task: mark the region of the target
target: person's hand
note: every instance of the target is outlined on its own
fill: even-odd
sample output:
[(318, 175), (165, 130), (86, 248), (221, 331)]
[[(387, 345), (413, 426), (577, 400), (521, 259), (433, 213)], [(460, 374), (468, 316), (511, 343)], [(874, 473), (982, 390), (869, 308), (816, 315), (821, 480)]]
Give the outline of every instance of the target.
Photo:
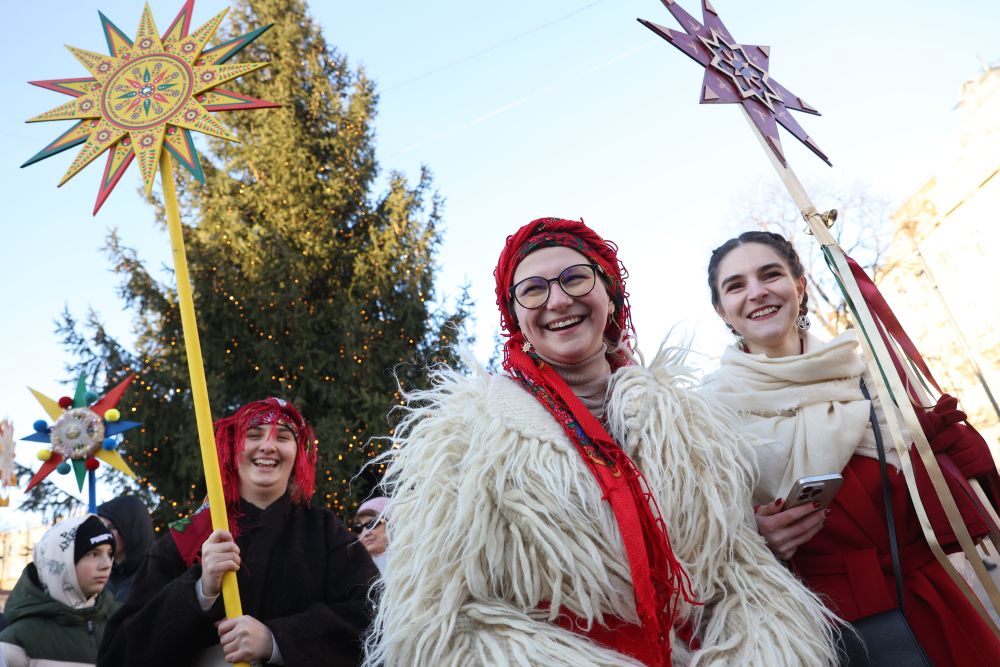
[(239, 547), (235, 543), (231, 534), (225, 530), (214, 530), (202, 545), (202, 570), (201, 579), (202, 593), (207, 597), (211, 598), (220, 594), (222, 577), (225, 572), (238, 570), (240, 565)]
[(217, 624), (217, 628), (226, 661), (230, 663), (268, 660), (272, 657), (273, 647), (272, 633), (269, 628), (251, 616), (245, 615), (223, 620)]
[(769, 549), (781, 560), (790, 560), (799, 546), (809, 541), (823, 526), (829, 511), (819, 507), (813, 503), (798, 506), (782, 512), (782, 500), (778, 499), (771, 503), (760, 506), (755, 512), (757, 528)]

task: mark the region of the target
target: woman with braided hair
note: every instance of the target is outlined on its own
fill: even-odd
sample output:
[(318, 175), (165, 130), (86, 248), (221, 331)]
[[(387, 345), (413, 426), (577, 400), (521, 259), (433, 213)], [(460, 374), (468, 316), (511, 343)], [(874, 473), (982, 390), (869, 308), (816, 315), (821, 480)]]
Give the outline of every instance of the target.
[[(707, 270), (714, 309), (739, 339), (722, 354), (720, 369), (704, 379), (707, 392), (740, 414), (745, 431), (754, 436), (760, 476), (755, 491), (757, 525), (772, 551), (792, 568), (844, 621), (854, 622), (898, 607), (876, 434), (870, 422), (873, 404), (880, 432), (887, 433), (886, 419), (852, 329), (826, 342), (808, 333), (806, 281), (802, 264), (792, 245), (779, 234), (750, 230), (714, 250)], [(887, 478), (897, 536), (905, 616), (918, 642), (936, 667), (1000, 665), (1000, 643), (935, 558), (924, 537), (903, 476), (901, 459), (886, 437)], [(928, 437), (936, 453), (949, 455), (965, 477), (996, 476), (987, 444), (964, 421), (955, 399), (946, 395), (925, 415)], [(783, 497), (799, 477), (841, 472), (844, 482), (828, 510), (807, 503), (782, 511)], [(987, 526), (973, 514), (965, 496), (954, 493), (973, 537), (985, 534)], [(933, 526), (945, 551), (960, 550), (953, 532)], [(917, 457), (912, 457), (918, 488), (930, 481)], [(921, 493), (933, 525), (940, 507), (928, 494)], [(872, 401), (863, 395), (862, 378), (869, 389)]]
[[(368, 554), (330, 511), (309, 505), (315, 489), (316, 440), (312, 429), (292, 404), (277, 398), (268, 398), (243, 405), (234, 415), (215, 422), (215, 434), (230, 530), (213, 530), (207, 505), (189, 518), (177, 522), (154, 546), (137, 575), (126, 605), (113, 617), (105, 634), (98, 662), (102, 667), (218, 665), (240, 661), (303, 667), (357, 665), (361, 658), (361, 636), (370, 622), (369, 585), (378, 573)], [(235, 571), (244, 615), (226, 619), (220, 594), (222, 575)]]
[(367, 665), (543, 665), (547, 667), (591, 665), (822, 665), (834, 662), (832, 615), (771, 555), (756, 532), (749, 503), (755, 479), (750, 449), (730, 413), (721, 413), (694, 392), (680, 352), (662, 349), (648, 368), (634, 362), (629, 302), (616, 246), (580, 222), (547, 217), (527, 224), (507, 239), (495, 272), (497, 300), (506, 337), (503, 376), (475, 369), (471, 376), (441, 368), (431, 389), (410, 394), (395, 436), (398, 446), (385, 456), (391, 550), (385, 570), (375, 627), (367, 642)]

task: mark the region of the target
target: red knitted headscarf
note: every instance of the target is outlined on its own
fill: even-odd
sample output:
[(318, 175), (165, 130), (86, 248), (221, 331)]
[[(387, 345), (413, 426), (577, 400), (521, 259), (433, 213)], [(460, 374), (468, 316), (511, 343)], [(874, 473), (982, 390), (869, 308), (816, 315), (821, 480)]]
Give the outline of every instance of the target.
[(542, 404), (561, 425), (594, 476), (613, 512), (625, 545), (635, 593), (636, 609), (642, 628), (641, 646), (635, 646), (629, 653), (651, 665), (670, 665), (669, 633), (674, 624), (680, 599), (694, 603), (688, 576), (672, 552), (666, 528), (655, 499), (640, 471), (554, 369), (537, 355), (520, 330), (509, 292), (517, 266), (524, 257), (540, 248), (558, 246), (571, 248), (599, 266), (615, 308), (604, 333), (609, 342), (609, 360), (613, 370), (628, 363), (627, 356), (615, 353), (616, 342), (627, 346), (632, 324), (625, 283), (627, 272), (617, 256), (617, 246), (601, 237), (582, 222), (553, 218), (540, 218), (524, 226), (508, 238), (495, 271), (497, 302), (501, 315), (501, 325), (507, 338), (504, 348), (504, 368)]
[(292, 404), (279, 398), (272, 397), (245, 404), (231, 416), (217, 420), (214, 424), (216, 442), (226, 504), (231, 512), (238, 507), (240, 499), (239, 459), (244, 447), (247, 430), (253, 427), (265, 425), (287, 425), (294, 432), (297, 445), (296, 457), (289, 481), (292, 502), (307, 505), (315, 491), (315, 469), (317, 454), (314, 432)]

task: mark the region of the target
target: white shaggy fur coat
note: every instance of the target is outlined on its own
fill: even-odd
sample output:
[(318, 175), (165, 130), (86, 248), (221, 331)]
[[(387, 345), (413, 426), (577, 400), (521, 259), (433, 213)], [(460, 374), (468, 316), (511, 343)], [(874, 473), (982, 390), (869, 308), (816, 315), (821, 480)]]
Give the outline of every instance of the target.
[[(535, 399), (509, 378), (489, 375), (479, 369), (470, 378), (445, 369), (437, 374), (434, 389), (410, 396), (385, 478), (391, 495), (388, 556), (374, 630), (368, 640), (367, 665), (457, 667), (476, 665), (606, 666), (639, 665), (634, 659), (596, 644), (551, 622), (563, 608), (593, 624), (610, 615), (636, 623), (630, 570), (617, 524), (593, 477), (561, 427)], [(756, 480), (751, 451), (733, 416), (696, 392), (678, 351), (661, 350), (650, 367), (632, 366), (617, 370), (608, 389), (607, 417), (611, 434), (640, 468), (658, 498), (674, 552), (691, 577), (695, 595), (705, 606), (682, 606), (681, 615), (695, 624), (702, 647), (693, 653), (676, 637), (673, 642), (673, 664), (790, 666), (835, 664), (834, 621), (824, 605), (773, 557), (756, 531), (750, 499)]]

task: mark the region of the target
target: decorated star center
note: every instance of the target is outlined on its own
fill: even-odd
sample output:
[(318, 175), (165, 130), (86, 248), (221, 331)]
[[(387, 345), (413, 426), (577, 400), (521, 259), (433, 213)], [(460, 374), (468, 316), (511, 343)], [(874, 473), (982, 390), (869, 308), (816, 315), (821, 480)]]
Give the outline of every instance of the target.
[(774, 102), (783, 103), (782, 98), (770, 83), (767, 70), (755, 65), (742, 46), (738, 44), (730, 44), (713, 29), (710, 38), (698, 36), (700, 40), (713, 55), (710, 65), (729, 78), (742, 98), (754, 97), (774, 112)]
[(228, 60), (267, 29), (263, 27), (212, 48), (205, 48), (228, 10), (223, 11), (188, 35), (194, 0), (188, 0), (162, 37), (156, 27), (149, 5), (145, 5), (135, 39), (130, 39), (101, 13), (100, 17), (110, 53), (106, 55), (73, 47), (67, 47), (89, 72), (91, 77), (30, 82), (36, 85), (72, 96), (72, 100), (27, 121), (79, 120), (74, 126), (22, 165), (26, 166), (80, 144), (84, 144), (60, 182), (60, 186), (104, 152), (110, 152), (94, 210), (95, 215), (134, 158), (138, 162), (146, 193), (151, 191), (161, 152), (164, 147), (201, 182), (205, 181), (191, 134), (191, 130), (236, 142), (236, 138), (212, 114), (217, 111), (266, 108), (278, 105), (218, 87), (224, 83), (266, 66), (268, 62), (225, 64)]

